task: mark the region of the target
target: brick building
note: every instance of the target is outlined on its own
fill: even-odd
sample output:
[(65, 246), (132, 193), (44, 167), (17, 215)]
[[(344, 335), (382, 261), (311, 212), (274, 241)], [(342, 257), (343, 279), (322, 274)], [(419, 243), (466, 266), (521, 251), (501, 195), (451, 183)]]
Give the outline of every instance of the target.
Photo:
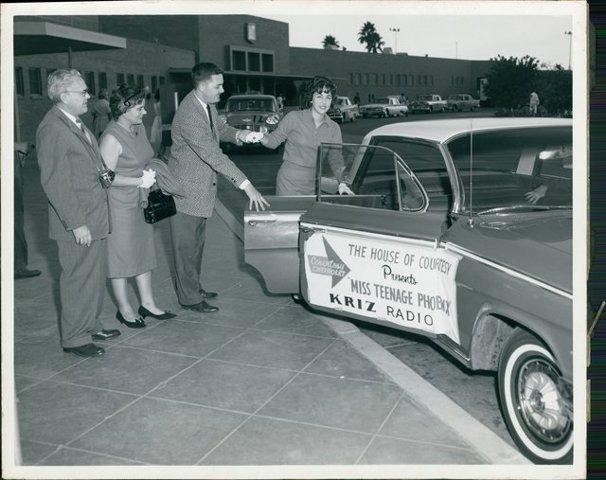
[(112, 89), (124, 82), (161, 90), (164, 123), (170, 123), (176, 101), (191, 89), (190, 70), (195, 63), (202, 61), (214, 62), (224, 70), (226, 98), (231, 94), (252, 91), (285, 95), (288, 104), (296, 104), (299, 90), (303, 82), (315, 75), (324, 75), (336, 80), (340, 94), (352, 97), (358, 92), (363, 103), (372, 96), (404, 94), (410, 98), (423, 93), (436, 93), (445, 96), (455, 93), (478, 95), (480, 78), (485, 77), (490, 62), (412, 56), (289, 47), (289, 27), (287, 23), (246, 15), (117, 15), (113, 16), (21, 16), (15, 18), (15, 67), (16, 131), (22, 140), (32, 141), (37, 125), (50, 106), (45, 85), (48, 74), (54, 69), (71, 67), (80, 70), (92, 92), (97, 93), (100, 88)]

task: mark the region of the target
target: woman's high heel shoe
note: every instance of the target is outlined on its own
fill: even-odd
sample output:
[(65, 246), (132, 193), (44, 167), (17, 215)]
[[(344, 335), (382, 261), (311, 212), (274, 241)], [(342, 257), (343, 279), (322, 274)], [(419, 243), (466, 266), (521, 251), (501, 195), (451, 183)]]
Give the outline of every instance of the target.
[(167, 311), (165, 313), (161, 314), (154, 314), (141, 305), (138, 310), (138, 314), (143, 318), (150, 317), (160, 320), (166, 320), (174, 318), (178, 315), (175, 314)]
[(144, 328), (146, 325), (144, 321), (141, 317), (139, 317), (132, 321), (129, 321), (124, 318), (120, 311), (118, 311), (116, 315), (116, 319), (127, 327), (130, 328)]

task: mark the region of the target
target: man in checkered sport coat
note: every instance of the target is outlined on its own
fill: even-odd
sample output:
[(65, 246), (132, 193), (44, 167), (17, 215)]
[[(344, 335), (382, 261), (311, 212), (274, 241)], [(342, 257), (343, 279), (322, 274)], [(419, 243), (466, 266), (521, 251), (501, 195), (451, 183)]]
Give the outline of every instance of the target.
[(185, 192), (185, 197), (175, 197), (177, 214), (170, 218), (174, 266), (176, 275), (175, 284), (178, 300), (183, 308), (205, 313), (217, 311), (218, 307), (208, 304), (206, 300), (216, 297), (217, 293), (205, 291), (200, 282), (201, 264), (205, 238), (206, 219), (212, 214), (217, 190), (217, 173), (223, 174), (235, 187), (244, 191), (249, 196), (249, 208), (264, 209), (269, 204), (239, 169), (220, 149), (220, 141), (238, 144), (257, 140), (253, 132), (233, 128), (219, 117), (215, 106), (224, 90), (222, 71), (213, 63), (199, 63), (192, 68), (193, 90), (183, 99), (176, 112), (171, 128), (172, 144), (168, 164), (172, 172), (182, 185)]

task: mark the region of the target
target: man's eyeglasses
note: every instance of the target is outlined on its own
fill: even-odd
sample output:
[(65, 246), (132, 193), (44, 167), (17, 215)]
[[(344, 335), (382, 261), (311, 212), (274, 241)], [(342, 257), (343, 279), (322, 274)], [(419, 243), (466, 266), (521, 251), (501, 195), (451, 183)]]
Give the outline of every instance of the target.
[(79, 91), (66, 91), (66, 93), (74, 93), (79, 94), (83, 97), (87, 96), (85, 95), (90, 95), (90, 91), (87, 89)]

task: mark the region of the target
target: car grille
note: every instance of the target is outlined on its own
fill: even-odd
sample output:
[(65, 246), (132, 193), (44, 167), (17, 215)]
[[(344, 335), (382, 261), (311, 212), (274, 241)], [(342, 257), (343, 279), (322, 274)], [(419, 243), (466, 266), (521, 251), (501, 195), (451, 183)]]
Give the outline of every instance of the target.
[(252, 131), (259, 132), (261, 128), (261, 124), (250, 125), (252, 124), (240, 124), (238, 125), (233, 125), (233, 127), (237, 129), (248, 130)]

